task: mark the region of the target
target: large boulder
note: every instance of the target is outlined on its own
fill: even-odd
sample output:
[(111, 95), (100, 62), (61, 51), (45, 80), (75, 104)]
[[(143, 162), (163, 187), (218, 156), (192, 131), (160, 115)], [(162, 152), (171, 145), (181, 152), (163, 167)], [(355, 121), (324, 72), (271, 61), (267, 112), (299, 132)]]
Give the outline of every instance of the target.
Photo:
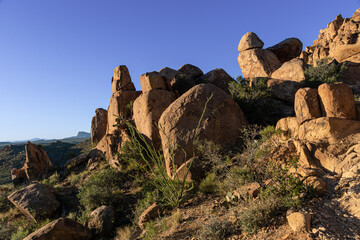
[(182, 66), (178, 69), (178, 72), (184, 74), (189, 78), (193, 80), (195, 80), (197, 78), (202, 76), (203, 74), (202, 70), (199, 68), (193, 65), (189, 64), (186, 64)]
[(159, 119), (164, 110), (176, 99), (174, 92), (169, 91), (165, 90), (156, 89), (145, 92), (141, 95), (134, 101), (133, 108), (133, 116), (137, 130), (144, 135), (153, 142), (154, 147), (158, 150), (161, 146), (161, 143), (158, 126), (157, 125)]
[(256, 77), (270, 77), (271, 73), (275, 71), (281, 64), (275, 54), (268, 50), (256, 48), (253, 49), (251, 49), (244, 51), (240, 52), (237, 59), (243, 75), (246, 79), (250, 79)]
[(43, 227), (37, 230), (23, 239), (25, 240), (89, 240), (92, 236), (90, 230), (79, 223), (72, 220), (68, 218), (60, 218), (49, 223)]
[(55, 194), (55, 189), (50, 186), (38, 183), (36, 183), (28, 186), (12, 193), (8, 198), (21, 212), (28, 216), (36, 222), (38, 220), (44, 218), (48, 218), (53, 217), (54, 213), (57, 211), (61, 204), (57, 200)]
[(322, 116), (321, 111), (318, 93), (318, 89), (305, 88), (301, 88), (296, 92), (295, 97), (295, 102), (294, 106), (297, 120), (299, 124), (301, 124), (306, 121), (309, 120), (321, 117)]
[(90, 219), (88, 223), (89, 230), (90, 229), (93, 233), (94, 234), (100, 236), (109, 236), (112, 232), (114, 228), (114, 213), (112, 209), (110, 207), (106, 206), (101, 206), (93, 211), (90, 215)]
[(360, 121), (351, 120), (339, 118), (320, 117), (322, 118), (319, 118), (307, 121), (300, 125), (299, 132), (299, 139), (304, 140), (311, 142), (328, 142), (331, 144), (336, 142), (347, 136), (360, 132)]
[(159, 73), (154, 71), (155, 72), (146, 73), (140, 76), (140, 82), (142, 90), (143, 93), (151, 90), (158, 89), (162, 89), (166, 90), (167, 88), (165, 82), (163, 78)]
[(220, 68), (217, 68), (205, 74), (205, 75), (198, 79), (197, 84), (204, 83), (209, 83), (214, 85), (225, 91), (227, 93), (229, 93), (229, 84), (232, 82), (234, 82), (234, 80), (227, 72)]
[[(162, 114), (159, 121), (159, 126), (163, 129), (160, 133), (168, 176), (172, 176), (174, 167), (172, 163), (174, 162), (177, 168), (192, 157), (195, 149), (193, 143), (194, 137), (200, 140), (208, 140), (225, 147), (234, 144), (241, 133), (241, 129), (247, 125), (247, 121), (241, 109), (228, 94), (212, 84), (201, 84), (194, 87), (184, 94), (169, 106)], [(173, 160), (171, 153), (173, 149)]]
[(241, 52), (249, 49), (256, 48), (262, 48), (264, 45), (263, 41), (254, 33), (253, 32), (249, 32), (244, 35), (243, 36), (240, 41), (238, 47), (238, 51)]
[(130, 75), (128, 69), (125, 65), (120, 65), (114, 69), (114, 75), (112, 78), (112, 83), (111, 81), (112, 87), (112, 93), (115, 93), (119, 91), (135, 91), (135, 88), (133, 83), (132, 83)]
[(320, 97), (321, 103), (325, 116), (329, 117), (333, 117), (349, 119), (356, 119), (356, 112), (355, 103), (352, 92), (351, 88), (347, 85), (343, 83), (337, 82), (339, 83), (325, 83), (319, 86), (318, 93)]
[(175, 77), (178, 72), (177, 70), (172, 69), (168, 67), (164, 67), (166, 68), (162, 68), (159, 72), (159, 73), (162, 77), (167, 79), (170, 80), (174, 77)]
[(117, 130), (119, 130), (119, 126), (114, 126), (116, 123), (116, 119), (120, 116), (126, 119), (131, 117), (131, 110), (130, 105), (140, 94), (140, 92), (134, 91), (120, 91), (115, 93), (111, 96), (109, 105), (108, 109), (108, 113), (107, 117), (108, 121), (107, 126), (107, 134), (112, 134)]
[(95, 110), (96, 115), (92, 118), (91, 125), (91, 143), (94, 144), (98, 143), (101, 139), (105, 136), (107, 127), (107, 110), (100, 108), (99, 108)]
[(271, 74), (271, 78), (283, 80), (286, 80), (298, 82), (305, 80), (304, 65), (304, 63), (302, 59), (293, 59), (287, 62), (286, 62), (279, 68), (274, 72)]
[(298, 82), (290, 81), (275, 79), (270, 79), (267, 81), (267, 85), (271, 90), (272, 95), (277, 99), (284, 101), (290, 104), (294, 103), (294, 98), (296, 91), (300, 88), (300, 84)]
[(301, 54), (303, 45), (301, 41), (299, 39), (295, 38), (288, 38), (277, 44), (271, 47), (267, 48), (269, 50), (273, 52), (282, 63), (284, 63), (292, 59), (297, 57)]
[(28, 179), (40, 179), (46, 176), (52, 168), (53, 166), (46, 152), (42, 147), (41, 145), (37, 145), (33, 144), (29, 142), (25, 145), (26, 159), (23, 169), (24, 169)]

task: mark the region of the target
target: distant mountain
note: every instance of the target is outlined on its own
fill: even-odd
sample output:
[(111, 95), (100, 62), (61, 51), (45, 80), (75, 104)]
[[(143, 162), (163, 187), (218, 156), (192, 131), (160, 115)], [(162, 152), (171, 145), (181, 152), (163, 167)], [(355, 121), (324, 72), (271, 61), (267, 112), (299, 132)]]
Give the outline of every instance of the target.
[(87, 132), (81, 131), (79, 131), (76, 137), (77, 138), (90, 138), (91, 136), (91, 134)]
[(87, 132), (83, 131), (79, 131), (77, 135), (75, 136), (65, 138), (61, 139), (45, 139), (35, 138), (26, 140), (22, 140), (9, 142), (0, 142), (0, 149), (8, 145), (19, 145), (24, 144), (29, 141), (33, 143), (40, 144), (47, 144), (52, 143), (58, 141), (75, 144), (82, 142), (90, 138), (91, 136), (91, 134)]

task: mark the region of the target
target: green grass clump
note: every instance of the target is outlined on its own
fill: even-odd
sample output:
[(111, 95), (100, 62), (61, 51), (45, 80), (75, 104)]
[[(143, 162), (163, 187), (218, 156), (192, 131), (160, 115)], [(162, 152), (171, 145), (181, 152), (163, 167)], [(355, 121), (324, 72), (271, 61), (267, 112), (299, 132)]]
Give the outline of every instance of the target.
[(214, 193), (216, 192), (218, 187), (217, 184), (217, 178), (215, 173), (211, 173), (207, 175), (205, 179), (202, 180), (199, 186), (200, 193), (201, 192), (208, 194), (210, 193)]

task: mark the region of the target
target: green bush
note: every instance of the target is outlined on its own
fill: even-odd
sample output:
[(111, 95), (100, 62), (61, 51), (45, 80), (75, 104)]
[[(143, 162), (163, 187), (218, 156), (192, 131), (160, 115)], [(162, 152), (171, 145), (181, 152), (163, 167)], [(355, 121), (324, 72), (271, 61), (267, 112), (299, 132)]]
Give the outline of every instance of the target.
[(344, 72), (347, 68), (345, 64), (337, 65), (336, 63), (332, 62), (333, 63), (328, 63), (329, 59), (322, 59), (324, 60), (319, 60), (316, 67), (309, 65), (305, 68), (305, 76), (306, 80), (305, 85), (311, 87), (317, 87), (323, 83), (331, 83), (335, 82), (340, 81), (342, 76), (343, 76)]
[(124, 181), (122, 173), (114, 169), (110, 168), (106, 168), (90, 177), (90, 179), (83, 184), (78, 195), (81, 204), (82, 204), (86, 210), (91, 211), (103, 205), (110, 206), (116, 212), (121, 212), (123, 207), (123, 194), (121, 188)]
[(259, 81), (259, 83), (254, 86), (250, 87), (248, 82), (243, 79), (242, 77), (238, 77), (236, 81), (231, 82), (229, 86), (229, 90), (232, 97), (239, 105), (245, 114), (247, 119), (250, 124), (256, 124), (264, 126), (269, 125), (274, 125), (282, 117), (282, 111), (277, 105), (272, 98), (271, 89), (269, 89), (264, 80), (263, 82)]
[(43, 180), (42, 183), (45, 184), (53, 186), (59, 182), (60, 178), (59, 174), (56, 172), (48, 178)]

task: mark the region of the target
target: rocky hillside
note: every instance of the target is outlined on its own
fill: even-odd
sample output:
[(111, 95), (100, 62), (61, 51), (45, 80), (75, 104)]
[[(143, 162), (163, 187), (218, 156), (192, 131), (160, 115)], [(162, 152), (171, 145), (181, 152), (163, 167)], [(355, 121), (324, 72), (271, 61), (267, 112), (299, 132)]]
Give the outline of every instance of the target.
[[(303, 51), (300, 39), (290, 38), (264, 50), (264, 43), (255, 33), (249, 32), (243, 36), (238, 45), (238, 62), (244, 77), (233, 79), (222, 69), (215, 69), (205, 74), (196, 66), (185, 64), (176, 70), (166, 67), (158, 71), (147, 72), (140, 77), (142, 91), (136, 91), (128, 69), (125, 65), (116, 66), (111, 82), (112, 89), (108, 109), (96, 109), (91, 122), (91, 142), (93, 149), (67, 161), (62, 168), (55, 168), (42, 147), (27, 143), (25, 165), (10, 171), (16, 188), (4, 187), (0, 189), (0, 238), (7, 239), (215, 239), (360, 239), (359, 183), (360, 177), (360, 104), (353, 99), (358, 81), (347, 77), (358, 65), (349, 65), (360, 52), (356, 48), (358, 40), (345, 41), (348, 27), (358, 24), (357, 11), (351, 19), (336, 18), (315, 42), (324, 44), (328, 41), (329, 54), (317, 61), (315, 53), (320, 46), (313, 47), (313, 52)], [(343, 49), (351, 49), (352, 54), (341, 60), (329, 53), (338, 44)], [(326, 34), (333, 28), (337, 36)]]
[[(17, 168), (21, 168), (25, 162), (26, 157), (25, 150), (25, 144), (19, 144), (15, 145), (8, 145), (0, 149), (0, 184), (4, 184), (11, 183), (11, 173), (9, 169)], [(89, 141), (81, 143), (76, 144), (68, 143), (60, 141), (56, 141), (48, 144), (43, 144), (44, 149), (47, 153), (53, 165), (59, 167), (64, 165), (66, 161), (78, 155), (91, 146)]]

